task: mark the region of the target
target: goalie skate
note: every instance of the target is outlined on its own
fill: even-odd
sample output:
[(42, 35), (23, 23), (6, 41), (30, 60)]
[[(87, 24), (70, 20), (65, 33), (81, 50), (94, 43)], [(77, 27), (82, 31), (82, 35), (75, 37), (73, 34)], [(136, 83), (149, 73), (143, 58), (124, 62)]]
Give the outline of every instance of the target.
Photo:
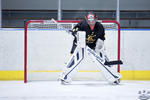
[(65, 73), (64, 75), (63, 72), (59, 78), (59, 82), (60, 81), (62, 85), (66, 85), (71, 83), (71, 79), (67, 78), (68, 79), (63, 78), (65, 77)]
[(62, 79), (60, 80), (62, 85), (66, 85), (71, 83), (65, 80)]
[(120, 83), (120, 79), (118, 79), (113, 83), (117, 85)]

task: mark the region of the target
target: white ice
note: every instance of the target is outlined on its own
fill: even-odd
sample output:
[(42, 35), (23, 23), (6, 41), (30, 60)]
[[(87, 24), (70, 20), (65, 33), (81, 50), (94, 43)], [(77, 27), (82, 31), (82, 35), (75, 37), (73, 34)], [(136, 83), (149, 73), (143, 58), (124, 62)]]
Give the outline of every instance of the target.
[(106, 83), (108, 82), (90, 81), (73, 81), (71, 85), (61, 85), (60, 82), (56, 81), (46, 81), (38, 82), (40, 81), (34, 82), (30, 82), (26, 84), (22, 81), (0, 81), (0, 100), (141, 100), (137, 98), (139, 97), (139, 91), (144, 91), (142, 90), (149, 91), (150, 91), (150, 81), (121, 81), (120, 85), (112, 85)]

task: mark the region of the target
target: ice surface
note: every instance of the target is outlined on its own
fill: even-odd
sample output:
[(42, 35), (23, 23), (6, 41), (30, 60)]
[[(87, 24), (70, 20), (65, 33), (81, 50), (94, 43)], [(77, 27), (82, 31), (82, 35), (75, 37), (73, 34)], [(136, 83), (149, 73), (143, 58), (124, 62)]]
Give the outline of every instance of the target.
[(106, 82), (94, 81), (73, 81), (71, 85), (61, 85), (60, 82), (56, 81), (54, 81), (30, 82), (26, 84), (23, 83), (23, 81), (0, 81), (0, 100), (140, 100), (138, 99), (139, 95), (139, 91), (141, 91), (145, 90), (146, 91), (150, 91), (150, 81), (121, 81), (120, 85), (111, 85)]

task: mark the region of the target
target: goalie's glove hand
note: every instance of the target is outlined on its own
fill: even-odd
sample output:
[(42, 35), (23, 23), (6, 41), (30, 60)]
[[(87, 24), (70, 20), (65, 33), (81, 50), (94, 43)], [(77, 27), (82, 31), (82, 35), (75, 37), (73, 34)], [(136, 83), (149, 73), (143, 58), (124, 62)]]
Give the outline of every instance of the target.
[(69, 30), (69, 31), (74, 37), (75, 39), (76, 37), (76, 35), (77, 31), (75, 31)]

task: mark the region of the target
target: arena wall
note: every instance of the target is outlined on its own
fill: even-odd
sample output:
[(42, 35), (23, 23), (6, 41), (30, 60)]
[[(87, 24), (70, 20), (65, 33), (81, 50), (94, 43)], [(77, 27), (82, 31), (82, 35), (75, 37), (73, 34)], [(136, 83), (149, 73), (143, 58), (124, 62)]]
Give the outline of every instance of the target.
[[(58, 0), (44, 0), (44, 3), (43, 0), (26, 0), (27, 1), (21, 0), (12, 0), (14, 1), (7, 0), (3, 0), (2, 3), (2, 9), (6, 9), (19, 10), (57, 10), (57, 8)], [(62, 3), (62, 9), (65, 10), (116, 10), (116, 0), (100, 0), (88, 1), (87, 3), (87, 0), (63, 0)], [(129, 0), (120, 0), (120, 10), (149, 10), (150, 8), (149, 3), (150, 5), (150, 1), (148, 0), (133, 0), (135, 1)]]

